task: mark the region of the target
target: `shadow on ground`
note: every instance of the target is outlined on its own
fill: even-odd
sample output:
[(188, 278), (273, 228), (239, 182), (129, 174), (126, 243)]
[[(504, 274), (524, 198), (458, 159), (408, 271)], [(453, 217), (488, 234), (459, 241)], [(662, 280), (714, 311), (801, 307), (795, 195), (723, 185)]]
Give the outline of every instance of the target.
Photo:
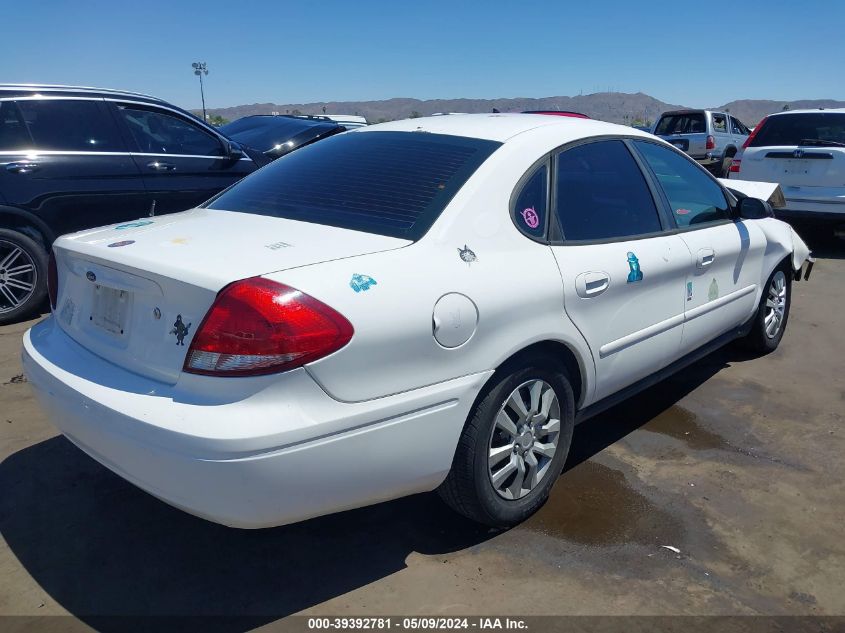
[[(203, 621), (202, 628), (213, 631), (243, 631), (334, 598), (402, 570), (410, 552), (439, 555), (475, 546), (495, 536), (497, 532), (473, 524), (447, 510), (432, 493), (274, 529), (251, 531), (229, 529), (197, 519), (172, 508), (133, 487), (80, 452), (60, 436), (19, 451), (0, 463), (0, 533), (27, 571), (53, 599), (94, 628), (108, 630), (146, 629), (150, 622), (109, 616), (159, 615), (155, 630), (183, 630), (185, 622), (180, 616), (246, 615), (240, 618), (216, 618)], [(707, 357), (687, 370), (577, 428), (567, 471), (653, 419), (728, 364), (743, 359), (730, 347)]]

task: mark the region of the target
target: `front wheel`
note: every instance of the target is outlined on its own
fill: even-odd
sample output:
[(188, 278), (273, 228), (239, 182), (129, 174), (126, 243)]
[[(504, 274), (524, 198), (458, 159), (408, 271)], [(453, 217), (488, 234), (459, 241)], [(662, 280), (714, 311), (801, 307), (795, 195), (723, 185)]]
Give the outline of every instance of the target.
[(438, 491), (445, 502), (458, 512), (478, 522), (495, 527), (507, 527), (519, 523), (542, 506), (562, 469), (570, 447), (574, 425), (574, 397), (568, 378), (564, 372), (545, 359), (537, 359), (531, 363), (503, 373), (476, 404), (464, 427), (449, 475)]
[(784, 334), (789, 315), (791, 299), (791, 276), (787, 274), (787, 270), (782, 267), (775, 270), (768, 279), (750, 332), (743, 340), (745, 347), (760, 354), (766, 354), (776, 350)]

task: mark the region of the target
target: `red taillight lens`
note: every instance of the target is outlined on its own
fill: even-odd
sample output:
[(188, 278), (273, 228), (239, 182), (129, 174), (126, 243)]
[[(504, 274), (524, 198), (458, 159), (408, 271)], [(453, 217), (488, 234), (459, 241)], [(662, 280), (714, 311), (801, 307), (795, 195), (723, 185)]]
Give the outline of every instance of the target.
[(733, 159), (730, 166), (729, 171), (732, 173), (738, 173), (740, 172), (741, 164), (741, 159)]
[(758, 124), (751, 132), (751, 133), (743, 144), (743, 149), (748, 147), (765, 123), (768, 118), (768, 116), (762, 119)]
[(706, 139), (706, 144), (705, 148), (708, 150), (715, 149), (715, 140), (713, 136), (712, 135), (708, 135)]
[(249, 376), (281, 372), (298, 367), (333, 353), (347, 344), (355, 331), (348, 320), (330, 307), (308, 295), (288, 286), (262, 278), (252, 278), (231, 284), (222, 290), (198, 329), (191, 344), (184, 365), (184, 372), (218, 376)]
[(48, 294), (52, 311), (55, 311), (57, 305), (58, 289), (58, 277), (56, 259), (54, 253), (51, 248), (48, 261), (47, 282)]

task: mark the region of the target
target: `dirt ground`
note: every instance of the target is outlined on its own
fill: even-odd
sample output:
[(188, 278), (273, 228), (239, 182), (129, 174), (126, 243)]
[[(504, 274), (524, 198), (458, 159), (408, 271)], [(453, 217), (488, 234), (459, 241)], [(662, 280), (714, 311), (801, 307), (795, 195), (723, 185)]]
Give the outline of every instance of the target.
[[(822, 248), (811, 281), (794, 285), (792, 312), (784, 342), (775, 354), (753, 359), (729, 346), (635, 398), (578, 427), (571, 456), (547, 506), (524, 524), (506, 532), (483, 530), (452, 514), (434, 495), (424, 495), (271, 530), (239, 531), (214, 525), (171, 508), (111, 474), (56, 434), (35, 404), (29, 386), (20, 380), (20, 337), (31, 322), (0, 329), (0, 615), (70, 614), (79, 619), (55, 618), (54, 628), (121, 629), (98, 615), (248, 615), (254, 618), (217, 627), (233, 631), (273, 623), (290, 614), (674, 614), (845, 615), (845, 360), (845, 243), (834, 241)], [(35, 621), (22, 619), (18, 626), (26, 630)]]

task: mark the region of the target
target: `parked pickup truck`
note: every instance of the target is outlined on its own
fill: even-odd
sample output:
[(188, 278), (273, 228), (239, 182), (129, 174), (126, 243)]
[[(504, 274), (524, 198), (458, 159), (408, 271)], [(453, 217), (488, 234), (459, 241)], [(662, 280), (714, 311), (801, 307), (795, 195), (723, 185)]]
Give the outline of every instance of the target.
[(653, 133), (684, 151), (718, 177), (727, 177), (733, 158), (749, 136), (750, 131), (742, 122), (727, 113), (707, 110), (685, 110), (664, 112), (658, 119)]

